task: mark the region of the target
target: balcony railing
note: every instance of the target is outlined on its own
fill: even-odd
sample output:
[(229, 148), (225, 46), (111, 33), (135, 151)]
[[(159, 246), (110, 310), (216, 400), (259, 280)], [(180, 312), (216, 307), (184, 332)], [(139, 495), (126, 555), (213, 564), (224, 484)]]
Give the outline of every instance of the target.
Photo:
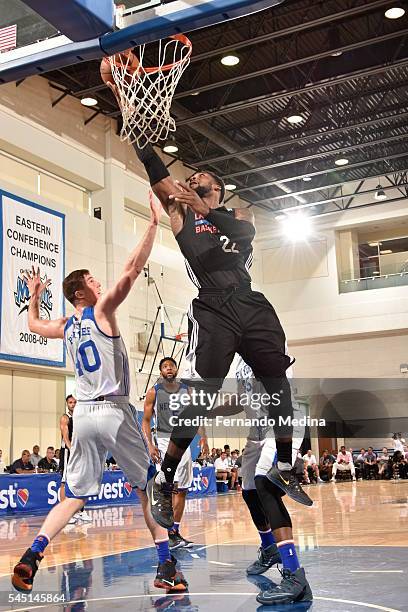
[(340, 280), (339, 287), (340, 293), (344, 293), (369, 290), (374, 289), (378, 289), (408, 285), (408, 269), (399, 272), (355, 279)]

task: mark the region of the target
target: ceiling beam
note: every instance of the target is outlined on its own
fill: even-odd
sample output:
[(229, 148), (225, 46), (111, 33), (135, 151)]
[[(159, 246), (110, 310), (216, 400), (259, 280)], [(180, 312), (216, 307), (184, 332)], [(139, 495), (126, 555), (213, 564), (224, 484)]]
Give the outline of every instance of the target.
[(184, 119), (176, 120), (177, 126), (180, 126), (208, 120), (218, 116), (241, 111), (266, 102), (270, 102), (276, 100), (289, 99), (304, 94), (326, 89), (328, 87), (333, 87), (354, 80), (363, 79), (400, 68), (404, 68), (408, 66), (408, 57), (391, 64), (384, 64), (366, 69), (359, 70), (328, 79), (308, 84), (295, 89), (289, 89), (280, 91), (224, 106), (223, 108), (205, 112), (200, 114), (196, 114), (188, 119)]
[(407, 36), (407, 30), (400, 30), (398, 31), (385, 34), (347, 45), (339, 46), (338, 48), (322, 51), (303, 58), (298, 58), (281, 64), (277, 64), (243, 74), (239, 74), (233, 77), (219, 81), (214, 81), (204, 85), (198, 85), (192, 89), (180, 91), (174, 95), (174, 99), (180, 100), (182, 98), (190, 96), (198, 91), (202, 93), (215, 89), (233, 84), (240, 83), (246, 80), (297, 67), (304, 64), (316, 62), (318, 60), (331, 57), (334, 52), (344, 53), (352, 51), (372, 45)]
[[(324, 131), (305, 134), (294, 132), (293, 138), (283, 141), (273, 141), (268, 144), (264, 144), (258, 147), (252, 147), (239, 151), (243, 154), (254, 154), (268, 150), (272, 151), (282, 147), (312, 141), (317, 138), (340, 135), (356, 129), (374, 126), (384, 121), (395, 121), (399, 119), (408, 119), (408, 111), (397, 114), (387, 115), (383, 117), (370, 120), (362, 120), (356, 123), (342, 127)], [(195, 165), (199, 166), (217, 163), (225, 160), (236, 158), (236, 154), (226, 154), (220, 156), (194, 161)], [(323, 129), (324, 126), (319, 126), (319, 129)]]
[(275, 163), (226, 174), (222, 176), (226, 178), (234, 178), (251, 174), (256, 173), (260, 171), (264, 171), (313, 160), (325, 158), (332, 156), (337, 156), (341, 154), (348, 153), (357, 149), (363, 150), (372, 146), (381, 145), (399, 141), (400, 140), (406, 140), (407, 137), (405, 133), (374, 140), (361, 143), (356, 142), (355, 144), (330, 151), (324, 151), (298, 158), (294, 158)]
[[(323, 175), (335, 172), (341, 172), (356, 168), (362, 167), (369, 164), (380, 162), (384, 163), (384, 156), (373, 159), (369, 159), (342, 167), (329, 168), (313, 172), (309, 172), (301, 175), (284, 178), (278, 178), (262, 184), (254, 185), (240, 189), (237, 189), (234, 193), (238, 194), (242, 191), (255, 190), (275, 185), (277, 182), (282, 184), (302, 179), (305, 175), (310, 177)], [(387, 155), (386, 161), (399, 158), (408, 157), (408, 151), (402, 152), (391, 155)], [(353, 180), (358, 181), (359, 177)], [(381, 172), (382, 175), (385, 172)]]
[[(389, 0), (378, 0), (371, 3), (343, 10), (339, 12), (326, 15), (322, 17), (294, 25), (280, 30), (274, 31), (228, 45), (202, 53), (194, 54), (191, 59), (191, 63), (193, 63), (204, 60), (249, 46), (271, 41), (283, 37), (298, 33), (310, 29), (317, 28), (321, 25), (329, 24), (332, 26), (333, 22), (360, 15), (367, 12), (373, 12), (379, 8), (389, 5)], [(274, 15), (275, 19), (279, 17), (277, 8)]]
[[(377, 192), (377, 187), (372, 189), (361, 192), (356, 190), (354, 193), (350, 193), (344, 194), (323, 200), (316, 201), (303, 204), (275, 209), (270, 208), (271, 212), (288, 212), (292, 210), (298, 210), (302, 209), (311, 208), (315, 206), (324, 205), (334, 202), (363, 196), (370, 195)], [(389, 186), (384, 186), (382, 190), (386, 191), (398, 188), (394, 185)], [(408, 186), (408, 183), (404, 183), (403, 186)], [(258, 202), (254, 202), (253, 205), (256, 206)], [(348, 209), (348, 206), (344, 207)], [(366, 180), (364, 177), (364, 181)]]
[(346, 209), (339, 209), (332, 211), (327, 211), (320, 213), (316, 216), (320, 217), (338, 213), (342, 213), (359, 209), (375, 206), (387, 204), (391, 204), (407, 200), (408, 196), (400, 197), (389, 200), (387, 202), (383, 201), (372, 202), (370, 203), (353, 206)]
[[(322, 191), (336, 188), (353, 183), (357, 183), (359, 181), (358, 177), (345, 180), (341, 181), (335, 183), (325, 184), (308, 189), (294, 191), (290, 193), (277, 196), (273, 196), (266, 198), (257, 200), (253, 202), (255, 206), (261, 204), (268, 202), (279, 202), (289, 198), (295, 195), (300, 196), (307, 195)], [(378, 173), (374, 173), (364, 177), (365, 180), (375, 179), (379, 177)], [(408, 164), (406, 170), (398, 170), (398, 172), (403, 172), (408, 171)], [(390, 180), (387, 175), (383, 173), (379, 176), (384, 176)]]

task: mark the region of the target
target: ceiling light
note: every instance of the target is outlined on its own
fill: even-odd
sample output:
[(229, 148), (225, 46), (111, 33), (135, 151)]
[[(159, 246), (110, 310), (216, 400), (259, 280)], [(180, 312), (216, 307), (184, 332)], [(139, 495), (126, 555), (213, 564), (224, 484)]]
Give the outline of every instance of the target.
[(300, 123), (306, 119), (302, 116), (298, 114), (295, 113), (287, 117), (287, 121), (291, 124), (296, 124)]
[(401, 17), (405, 14), (405, 10), (400, 6), (395, 6), (390, 8), (385, 11), (385, 17), (389, 18), (390, 19), (397, 19)]
[(332, 53), (331, 54), (332, 57), (341, 57), (339, 56), (343, 55), (343, 51), (337, 50), (339, 51), (335, 51)]
[(380, 275), (380, 272), (379, 271), (375, 271), (371, 274), (376, 275)]
[(235, 190), (237, 187), (238, 186), (232, 183), (229, 184), (225, 184), (225, 189), (231, 191)]
[(96, 98), (92, 97), (85, 97), (81, 99), (81, 104), (85, 106), (89, 107), (97, 105), (98, 102)]
[(174, 139), (169, 139), (165, 144), (163, 148), (163, 150), (165, 153), (172, 154), (176, 153), (178, 151), (178, 147)]
[(349, 160), (345, 158), (341, 158), (334, 161), (337, 166), (344, 166), (348, 164), (349, 162)]
[(286, 215), (284, 214), (278, 214), (275, 216), (275, 220), (280, 221), (281, 221), (286, 218)]
[(237, 65), (240, 61), (239, 57), (235, 55), (226, 55), (221, 58), (221, 63), (226, 66), (233, 66)]
[(312, 231), (312, 227), (310, 218), (301, 213), (288, 215), (282, 222), (282, 230), (284, 234), (290, 241), (294, 242), (298, 242), (307, 239), (310, 235)]
[(379, 243), (377, 242), (371, 242), (367, 244), (371, 247), (378, 247), (379, 245)]
[(197, 96), (201, 93), (198, 91), (196, 91), (190, 94), (192, 96)]
[(375, 197), (376, 200), (381, 201), (386, 200), (387, 198), (387, 196), (384, 190), (380, 184), (377, 186), (377, 190), (374, 197)]
[(393, 251), (390, 249), (386, 249), (384, 250), (380, 250), (380, 254), (383, 255), (388, 254), (392, 254)]
[(308, 182), (312, 180), (313, 179), (309, 176), (304, 176), (302, 180), (305, 182)]

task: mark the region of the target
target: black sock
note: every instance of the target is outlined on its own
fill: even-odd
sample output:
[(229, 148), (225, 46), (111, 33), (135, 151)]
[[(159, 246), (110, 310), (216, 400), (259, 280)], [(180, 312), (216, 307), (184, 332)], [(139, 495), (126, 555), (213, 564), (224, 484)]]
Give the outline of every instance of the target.
[(180, 462), (180, 459), (174, 458), (166, 454), (164, 459), (162, 463), (161, 470), (165, 476), (166, 482), (171, 483), (174, 481), (175, 474), (178, 466)]
[(288, 441), (276, 440), (277, 454), (277, 459), (279, 462), (292, 464), (292, 440)]

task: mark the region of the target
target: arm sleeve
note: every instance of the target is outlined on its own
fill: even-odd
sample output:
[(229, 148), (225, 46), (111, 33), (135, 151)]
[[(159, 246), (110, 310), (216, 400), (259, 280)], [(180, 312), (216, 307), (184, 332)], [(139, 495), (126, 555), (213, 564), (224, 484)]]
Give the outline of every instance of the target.
[(143, 149), (139, 149), (135, 141), (133, 146), (138, 158), (143, 164), (148, 175), (151, 186), (155, 186), (154, 185), (170, 175), (164, 163), (154, 150), (149, 142)]
[(211, 209), (209, 213), (206, 215), (206, 219), (209, 221), (228, 237), (231, 240), (242, 246), (248, 246), (253, 241), (255, 234), (255, 227), (248, 221), (242, 220), (238, 220), (234, 217), (218, 210)]

